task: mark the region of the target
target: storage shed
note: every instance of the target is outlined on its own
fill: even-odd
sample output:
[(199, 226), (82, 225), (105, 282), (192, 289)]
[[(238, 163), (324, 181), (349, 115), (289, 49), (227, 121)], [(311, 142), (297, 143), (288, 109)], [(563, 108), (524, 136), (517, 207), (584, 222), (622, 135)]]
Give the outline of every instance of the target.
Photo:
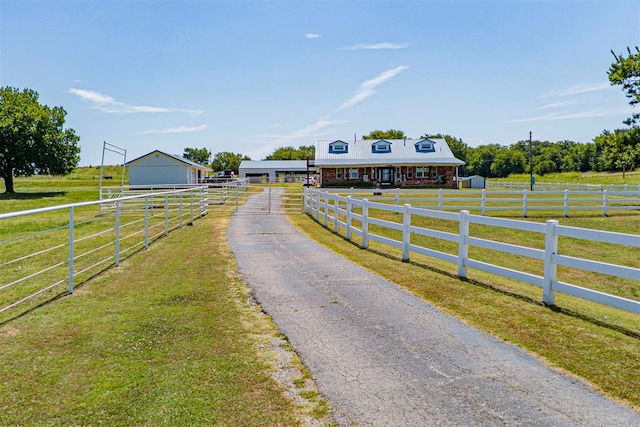
[(198, 184), (212, 171), (207, 167), (191, 161), (179, 156), (169, 154), (156, 150), (130, 161), (126, 163), (129, 173), (129, 185), (173, 185), (177, 184), (181, 185)]
[(458, 177), (459, 183), (459, 188), (468, 188), (485, 189), (485, 182), (486, 178), (478, 175), (474, 175), (469, 177)]

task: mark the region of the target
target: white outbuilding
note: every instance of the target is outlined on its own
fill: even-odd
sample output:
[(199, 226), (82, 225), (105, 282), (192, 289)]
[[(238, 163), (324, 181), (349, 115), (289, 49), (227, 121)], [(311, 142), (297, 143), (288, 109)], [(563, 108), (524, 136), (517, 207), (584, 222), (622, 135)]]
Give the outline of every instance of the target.
[(309, 174), (315, 174), (315, 167), (308, 166), (306, 160), (267, 160), (257, 161), (243, 160), (239, 167), (239, 178), (243, 179), (247, 178), (252, 182), (258, 183), (293, 182), (301, 182), (309, 169)]
[(200, 183), (212, 171), (209, 168), (176, 155), (169, 154), (156, 150), (130, 161), (126, 163), (129, 174), (129, 185), (187, 185)]

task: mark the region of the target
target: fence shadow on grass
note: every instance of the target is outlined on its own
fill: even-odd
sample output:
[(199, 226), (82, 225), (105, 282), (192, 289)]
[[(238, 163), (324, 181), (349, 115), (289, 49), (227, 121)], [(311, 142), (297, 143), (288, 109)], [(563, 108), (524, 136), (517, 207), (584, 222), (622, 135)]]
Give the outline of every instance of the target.
[(36, 200), (40, 199), (57, 197), (62, 196), (66, 196), (67, 192), (65, 191), (53, 191), (51, 192), (33, 192), (11, 193), (0, 193), (0, 201), (9, 200)]
[(358, 248), (397, 262), (404, 262), (413, 266), (423, 269), (479, 287), (497, 293), (534, 305), (541, 307), (546, 307), (553, 312), (578, 319), (625, 335), (640, 340), (640, 331), (632, 330), (616, 324), (608, 323), (576, 311), (556, 305), (550, 306), (545, 305), (542, 301), (537, 300), (528, 296), (509, 291), (492, 284), (469, 278), (462, 278), (455, 274), (435, 267), (414, 261), (404, 261), (399, 257), (384, 252), (369, 248), (363, 249), (357, 243), (336, 234), (341, 237), (344, 241)]

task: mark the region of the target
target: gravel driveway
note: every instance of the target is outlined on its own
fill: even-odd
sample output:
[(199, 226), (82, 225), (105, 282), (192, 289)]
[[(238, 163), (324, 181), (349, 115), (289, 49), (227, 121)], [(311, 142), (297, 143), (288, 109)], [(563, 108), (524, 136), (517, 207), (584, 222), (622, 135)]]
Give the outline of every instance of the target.
[(229, 242), (245, 281), (254, 291), (258, 301), (287, 337), (311, 373), (320, 391), (331, 404), (335, 420), (342, 426), (475, 426), (511, 425), (542, 426), (623, 426), (640, 425), (640, 415), (600, 395), (585, 383), (552, 369), (519, 348), (466, 325), (395, 285), (344, 259), (296, 231), (282, 214), (235, 214), (228, 230)]

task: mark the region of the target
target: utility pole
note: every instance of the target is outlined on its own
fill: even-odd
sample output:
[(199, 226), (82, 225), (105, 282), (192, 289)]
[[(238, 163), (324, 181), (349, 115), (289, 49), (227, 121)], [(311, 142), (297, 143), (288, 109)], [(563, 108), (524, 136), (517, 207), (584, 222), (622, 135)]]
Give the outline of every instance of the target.
[(530, 191), (534, 191), (534, 187), (533, 166), (533, 160), (532, 139), (532, 133), (530, 130), (529, 141), (529, 145), (530, 175)]

